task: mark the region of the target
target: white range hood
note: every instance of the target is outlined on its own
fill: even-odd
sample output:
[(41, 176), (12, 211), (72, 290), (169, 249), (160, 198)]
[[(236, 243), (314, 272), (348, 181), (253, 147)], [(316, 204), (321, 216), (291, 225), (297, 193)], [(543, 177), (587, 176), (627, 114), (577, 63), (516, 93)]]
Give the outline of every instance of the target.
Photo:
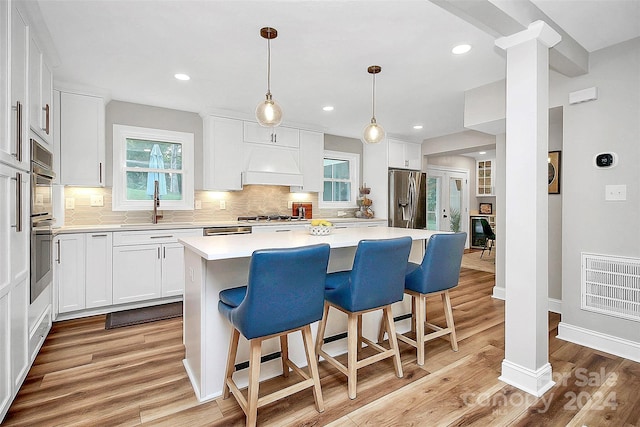
[(263, 147), (255, 145), (245, 153), (245, 170), (242, 175), (242, 185), (249, 185), (255, 184), (264, 185), (303, 186), (303, 177), (298, 165), (298, 154), (297, 150), (280, 149), (273, 147)]

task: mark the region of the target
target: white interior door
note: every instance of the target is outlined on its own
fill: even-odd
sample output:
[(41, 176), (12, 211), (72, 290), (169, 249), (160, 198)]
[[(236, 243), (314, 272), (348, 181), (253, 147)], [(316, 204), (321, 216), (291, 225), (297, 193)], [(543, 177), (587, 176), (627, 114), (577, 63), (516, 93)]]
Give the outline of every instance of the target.
[(464, 231), (468, 232), (468, 171), (454, 170), (439, 168), (427, 168), (427, 229), (443, 231)]

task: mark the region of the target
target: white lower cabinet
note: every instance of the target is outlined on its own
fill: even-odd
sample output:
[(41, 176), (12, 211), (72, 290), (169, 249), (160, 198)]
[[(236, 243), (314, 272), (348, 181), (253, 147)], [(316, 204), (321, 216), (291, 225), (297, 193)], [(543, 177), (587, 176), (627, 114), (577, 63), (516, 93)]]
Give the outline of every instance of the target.
[(11, 403), (13, 396), (13, 388), (11, 370), (11, 363), (10, 352), (11, 348), (10, 341), (10, 321), (9, 303), (10, 293), (0, 294), (0, 423), (6, 413)]
[(135, 231), (115, 233), (113, 252), (113, 304), (119, 304), (182, 295), (184, 290), (184, 271), (183, 246), (177, 242), (177, 238), (189, 236), (202, 236), (202, 229), (188, 229), (186, 230), (165, 230), (158, 232)]
[(93, 308), (111, 305), (113, 300), (112, 295), (112, 249), (113, 245), (112, 233), (109, 232), (105, 233), (92, 233), (86, 235), (85, 281), (85, 308)]
[(63, 234), (54, 237), (54, 290), (57, 290), (58, 312), (63, 313), (84, 309), (86, 307), (85, 298), (85, 234)]
[(79, 233), (75, 234), (60, 234), (54, 240), (54, 289), (57, 290), (58, 313), (63, 313), (111, 305), (112, 301), (112, 233)]

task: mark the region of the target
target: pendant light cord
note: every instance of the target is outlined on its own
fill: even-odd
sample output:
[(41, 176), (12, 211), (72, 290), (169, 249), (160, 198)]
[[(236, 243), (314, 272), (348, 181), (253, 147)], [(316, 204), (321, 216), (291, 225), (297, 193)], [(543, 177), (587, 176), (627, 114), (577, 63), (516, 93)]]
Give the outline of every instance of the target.
[(270, 39), (266, 39), (268, 40), (268, 92), (266, 93), (270, 94), (270, 56), (271, 58), (270, 49)]
[(372, 99), (372, 117), (375, 122), (375, 73), (373, 73), (373, 80)]

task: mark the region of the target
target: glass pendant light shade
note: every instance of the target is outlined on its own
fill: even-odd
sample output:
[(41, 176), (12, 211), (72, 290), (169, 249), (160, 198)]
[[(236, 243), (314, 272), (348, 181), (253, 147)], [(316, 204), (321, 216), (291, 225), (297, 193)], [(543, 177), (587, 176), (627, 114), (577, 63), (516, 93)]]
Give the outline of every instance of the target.
[(265, 27), (260, 30), (260, 35), (268, 41), (268, 61), (267, 88), (266, 99), (258, 104), (255, 113), (258, 122), (261, 126), (268, 127), (274, 127), (279, 126), (282, 121), (283, 114), (280, 106), (277, 102), (273, 100), (270, 90), (270, 40), (277, 38), (277, 30), (270, 27)]
[(382, 126), (377, 123), (375, 117), (375, 74), (381, 72), (381, 67), (376, 65), (368, 67), (368, 73), (373, 75), (372, 107), (372, 115), (371, 122), (364, 128), (361, 140), (365, 143), (372, 144), (378, 143), (382, 141), (385, 137), (385, 132)]
[(363, 131), (362, 141), (366, 143), (373, 144), (381, 142), (385, 137), (385, 132), (382, 126), (376, 123), (375, 119), (372, 118), (371, 123), (366, 126)]
[(282, 110), (280, 106), (277, 102), (273, 100), (271, 94), (267, 93), (265, 101), (260, 102), (256, 108), (255, 114), (258, 122), (261, 126), (268, 127), (275, 127), (281, 124), (283, 115)]

